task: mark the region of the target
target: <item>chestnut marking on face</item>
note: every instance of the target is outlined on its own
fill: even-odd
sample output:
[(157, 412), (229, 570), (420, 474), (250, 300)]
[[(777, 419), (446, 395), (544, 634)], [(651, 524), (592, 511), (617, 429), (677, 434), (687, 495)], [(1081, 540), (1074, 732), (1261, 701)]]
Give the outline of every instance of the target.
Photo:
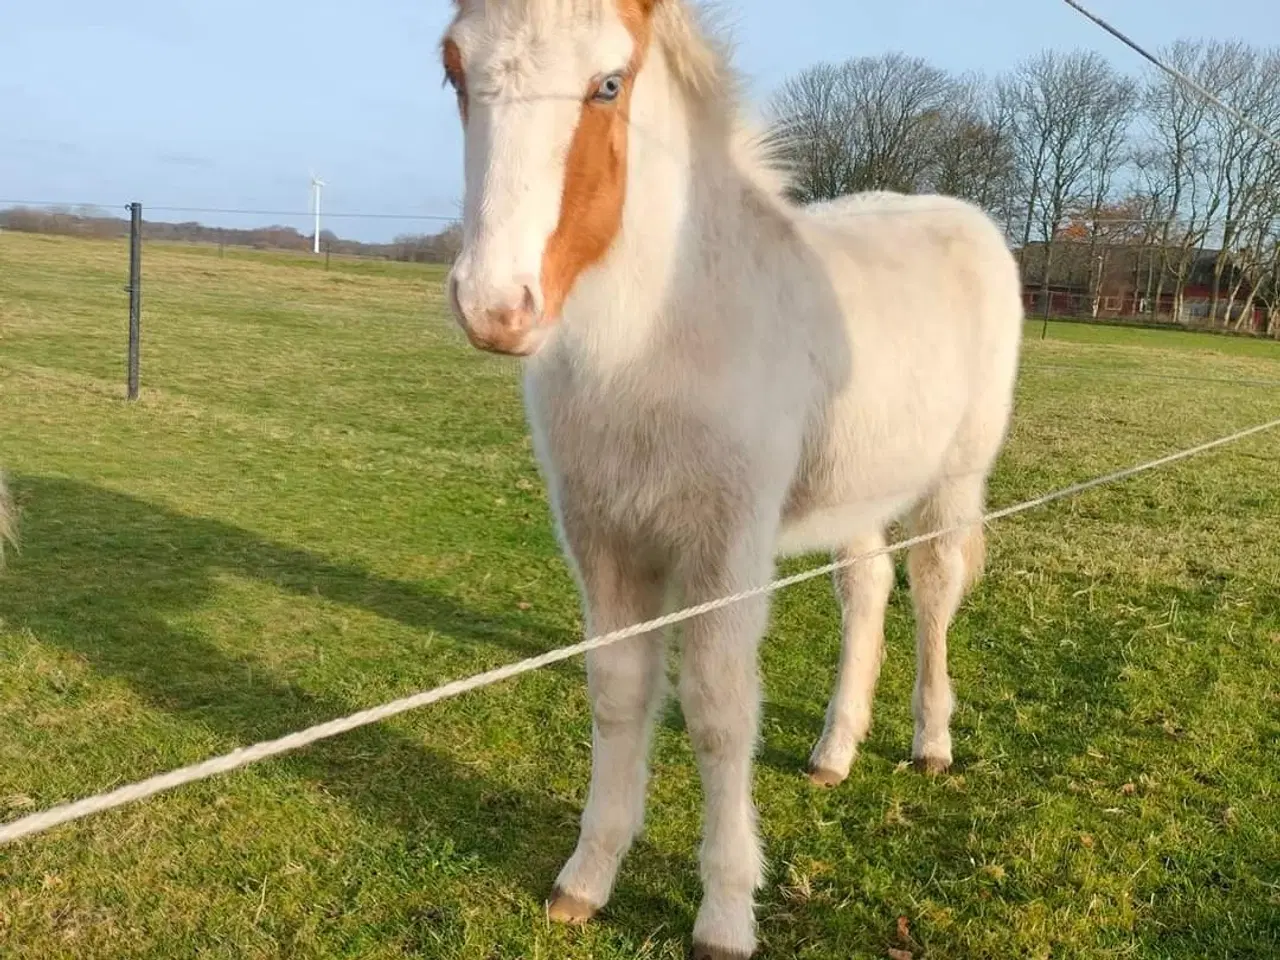
[(634, 53), (624, 69), (595, 78), (584, 94), (578, 123), (568, 151), (559, 220), (544, 253), (541, 275), (544, 317), (551, 322), (557, 319), (565, 301), (580, 274), (605, 256), (621, 228), (627, 180), (627, 159), (631, 100), (635, 77), (642, 66), (649, 47), (652, 10), (658, 0), (617, 0), (619, 16), (634, 40)]

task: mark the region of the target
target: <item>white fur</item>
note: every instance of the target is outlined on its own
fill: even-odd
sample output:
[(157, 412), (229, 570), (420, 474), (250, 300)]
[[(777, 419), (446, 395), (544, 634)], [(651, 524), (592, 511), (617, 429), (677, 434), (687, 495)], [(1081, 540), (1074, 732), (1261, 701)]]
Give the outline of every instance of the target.
[(8, 489), (4, 472), (0, 470), (0, 567), (4, 566), (6, 546), (16, 546), (18, 542), (17, 525), (17, 511)]
[[(856, 554), (883, 542), (885, 526), (906, 516), (917, 529), (936, 529), (980, 517), (986, 479), (1007, 430), (1022, 322), (1016, 267), (997, 228), (977, 209), (954, 199), (875, 194), (797, 210), (780, 199), (776, 177), (749, 146), (723, 64), (679, 1), (662, 0), (655, 16), (655, 41), (634, 93), (624, 225), (605, 260), (583, 274), (566, 303), (559, 329), (525, 367), (525, 403), (563, 544), (581, 587), (590, 633), (657, 616), (667, 593), (692, 604), (765, 582), (779, 553), (823, 548)], [(763, 880), (763, 862), (751, 796), (751, 763), (761, 703), (755, 653), (769, 614), (766, 600), (758, 599), (691, 621), (684, 639), (679, 692), (704, 784), (703, 902), (693, 931), (696, 944), (741, 957), (755, 950), (753, 892)], [(662, 640), (650, 636), (590, 655), (587, 664), (595, 730), (591, 788), (578, 847), (557, 880), (562, 894), (598, 907), (608, 900), (619, 862), (642, 823), (649, 732), (661, 691)], [(915, 757), (936, 768), (950, 762), (951, 694), (946, 669), (946, 632), (968, 579), (976, 573), (975, 539), (949, 535), (913, 551), (910, 568), (918, 623)], [(812, 765), (843, 777), (868, 729), (892, 567), (883, 559), (852, 568), (837, 579), (844, 608), (844, 644), (838, 682)], [(539, 231), (468, 205), (468, 241), (498, 243), (491, 230)], [(538, 191), (560, 189), (544, 164), (519, 174)], [(501, 133), (514, 141), (566, 135), (528, 125)], [(555, 0), (524, 0), (511, 8), (555, 7)]]

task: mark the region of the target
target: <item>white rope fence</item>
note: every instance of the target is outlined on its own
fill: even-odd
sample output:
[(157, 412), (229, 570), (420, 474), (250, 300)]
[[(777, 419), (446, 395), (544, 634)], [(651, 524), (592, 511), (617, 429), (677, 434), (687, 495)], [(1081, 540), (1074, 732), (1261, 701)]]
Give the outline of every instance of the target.
[[(248, 765), (416, 709), (498, 683), (544, 667), (762, 595), (769, 594), (882, 555), (890, 554), (972, 526), (966, 522), (912, 537), (854, 557), (848, 557), (721, 598), (716, 599), (577, 643), (302, 730), (273, 740), (266, 741), (107, 792), (30, 815), (0, 826), (0, 846), (54, 827)], [(1280, 418), (1174, 453), (1085, 481), (988, 513), (980, 520), (983, 524), (1002, 519), (1167, 465), (1280, 426)]]

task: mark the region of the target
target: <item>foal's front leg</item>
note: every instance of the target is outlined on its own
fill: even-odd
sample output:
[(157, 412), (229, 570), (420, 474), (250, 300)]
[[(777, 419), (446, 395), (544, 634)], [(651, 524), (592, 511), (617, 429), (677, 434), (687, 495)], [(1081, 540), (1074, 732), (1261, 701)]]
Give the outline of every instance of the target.
[[(690, 620), (683, 649), (680, 692), (686, 722), (699, 765), (704, 794), (704, 832), (701, 856), (703, 898), (694, 927), (694, 960), (742, 960), (752, 955), (756, 946), (753, 894), (763, 881), (764, 866), (752, 796), (752, 761), (758, 730), (761, 698), (756, 653), (767, 622), (768, 601), (762, 596)], [(691, 604), (726, 595), (766, 582), (772, 567), (772, 541), (764, 539), (735, 545), (726, 557), (717, 557), (692, 573), (689, 582)]]
[[(665, 684), (663, 641), (661, 633), (632, 638), (589, 653), (586, 658), (593, 721), (592, 775), (577, 848), (560, 873), (547, 912), (551, 919), (564, 922), (585, 922), (607, 903), (622, 859), (642, 825), (647, 774), (647, 757), (653, 721)], [(620, 551), (592, 551), (581, 563), (586, 606), (588, 636), (595, 636), (655, 617), (660, 613), (665, 589), (665, 579), (653, 569), (643, 567)]]

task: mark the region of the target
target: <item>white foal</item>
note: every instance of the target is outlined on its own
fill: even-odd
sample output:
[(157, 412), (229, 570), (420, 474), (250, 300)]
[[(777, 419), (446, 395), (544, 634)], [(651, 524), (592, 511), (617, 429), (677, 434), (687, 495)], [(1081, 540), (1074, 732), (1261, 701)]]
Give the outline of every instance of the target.
[[(799, 209), (781, 199), (781, 183), (746, 133), (727, 60), (682, 0), (461, 0), (441, 48), (465, 129), (464, 244), (448, 285), (456, 317), (476, 347), (525, 357), (526, 407), (565, 551), (581, 587), (589, 635), (654, 617), (671, 595), (693, 604), (768, 581), (779, 553), (827, 549), (853, 556), (882, 544), (887, 524), (906, 516), (918, 531), (968, 524), (982, 513), (985, 481), (1007, 430), (1022, 322), (1017, 272), (998, 229), (976, 208), (948, 198), (875, 194)], [(767, 601), (758, 598), (689, 622), (678, 689), (704, 784), (703, 901), (694, 927), (695, 954), (710, 958), (747, 958), (756, 948), (753, 896), (764, 875), (750, 783), (760, 704), (756, 649), (766, 625)], [(592, 776), (578, 846), (558, 878), (549, 913), (558, 920), (584, 920), (607, 902), (622, 858), (642, 824), (650, 733), (664, 686), (663, 638), (649, 635), (593, 653), (587, 662), (594, 740)], [(914, 758), (924, 770), (943, 770), (951, 761), (946, 640), (950, 620), (981, 563), (981, 529), (975, 524), (913, 550), (909, 563), (918, 626)], [(811, 757), (811, 777), (829, 785), (845, 778), (869, 723), (893, 564), (881, 558), (852, 567), (836, 579), (844, 610), (843, 650), (825, 729)]]

